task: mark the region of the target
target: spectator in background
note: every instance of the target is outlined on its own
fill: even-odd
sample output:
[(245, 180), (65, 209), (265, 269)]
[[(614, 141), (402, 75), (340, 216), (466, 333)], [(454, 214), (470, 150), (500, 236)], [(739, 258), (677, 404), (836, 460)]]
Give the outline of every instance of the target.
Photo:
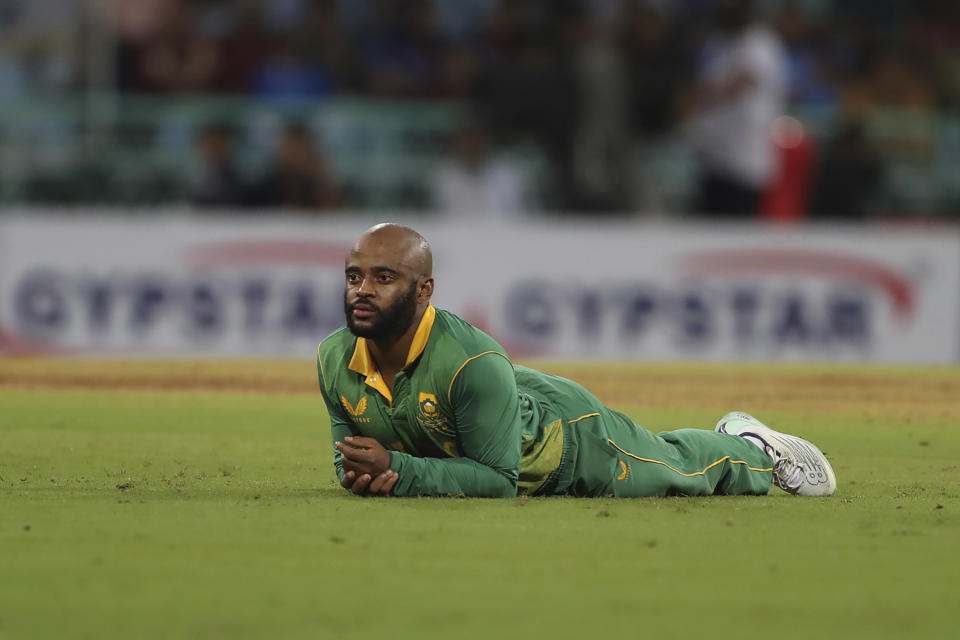
[(861, 125), (847, 122), (830, 141), (822, 157), (816, 181), (811, 211), (812, 216), (820, 218), (864, 219), (871, 213), (871, 206), (883, 175), (883, 167), (878, 155), (866, 138)]
[(472, 121), (455, 133), (450, 154), (436, 166), (430, 177), (429, 189), (434, 208), (449, 218), (484, 220), (512, 217), (537, 207), (533, 197), (533, 190), (520, 169), (508, 159), (492, 152), (487, 131), (479, 122)]
[(544, 151), (553, 175), (550, 201), (543, 204), (558, 210), (576, 209), (580, 205), (572, 165), (574, 140), (580, 116), (581, 98), (574, 63), (578, 32), (576, 26), (583, 17), (568, 1), (544, 6), (535, 2), (512, 2), (502, 0), (490, 19), (491, 62), (478, 82), (477, 102), (498, 139), (533, 141)]
[(809, 14), (805, 12), (797, 0), (793, 0), (786, 4), (776, 18), (776, 26), (785, 44), (789, 78), (789, 87), (788, 100), (790, 104), (801, 108), (830, 109), (835, 108), (839, 100), (835, 73), (819, 53), (825, 48), (825, 43), (818, 40), (819, 24), (815, 24)]
[(251, 94), (263, 98), (285, 100), (293, 100), (322, 97), (333, 93), (335, 86), (335, 79), (323, 66), (310, 61), (288, 40), (282, 39), (254, 74), (249, 90)]
[(199, 92), (213, 89), (219, 75), (220, 59), (219, 50), (214, 40), (199, 30), (196, 9), (182, 0), (158, 4), (155, 28), (139, 45), (128, 52), (132, 56), (135, 67), (137, 90), (153, 92)]
[(33, 90), (49, 91), (64, 90), (75, 87), (84, 71), (82, 51), (83, 19), (84, 6), (82, 0), (33, 0), (29, 2), (15, 2), (5, 0), (0, 3), (0, 97)]
[(370, 5), (371, 17), (368, 28), (362, 38), (363, 53), (368, 70), (369, 91), (375, 95), (391, 97), (423, 97), (430, 96), (440, 77), (441, 65), (445, 57), (446, 42), (438, 26), (433, 5), (430, 0), (371, 0)]
[(290, 36), (297, 51), (301, 53), (306, 63), (314, 68), (321, 69), (328, 79), (331, 89), (339, 93), (354, 93), (360, 89), (363, 79), (363, 72), (358, 48), (341, 16), (341, 8), (336, 0), (313, 0), (307, 9), (300, 23)]
[(583, 211), (625, 211), (627, 186), (631, 181), (627, 171), (629, 164), (627, 160), (629, 139), (628, 130), (626, 71), (613, 28), (610, 24), (595, 17), (575, 25), (579, 31), (574, 66), (580, 99), (580, 112), (573, 150), (573, 175), (576, 181), (577, 203)]
[(939, 93), (940, 104), (947, 109), (960, 109), (960, 4), (952, 0), (934, 0), (926, 3), (911, 3), (915, 13), (907, 27), (911, 40), (919, 44), (925, 44), (928, 48), (929, 66), (934, 76), (933, 83)]
[(881, 52), (873, 62), (868, 80), (872, 101), (881, 106), (906, 109), (928, 109), (934, 106), (936, 101), (936, 92), (929, 74), (933, 71), (931, 60), (925, 60), (918, 48), (904, 46)]
[(468, 46), (456, 45), (446, 49), (441, 64), (437, 87), (432, 93), (438, 98), (461, 99), (469, 99), (473, 96), (478, 70), (478, 61), (472, 50)]
[(619, 27), (618, 40), (626, 71), (625, 105), (631, 134), (631, 154), (628, 202), (633, 210), (662, 211), (665, 206), (662, 190), (656, 175), (658, 152), (671, 136), (677, 124), (679, 99), (691, 74), (692, 65), (687, 35), (672, 22), (669, 17), (649, 3), (638, 0), (628, 0), (621, 6), (621, 14), (617, 22)]
[(323, 155), (316, 146), (309, 128), (302, 124), (294, 123), (286, 126), (281, 134), (273, 168), (254, 188), (251, 195), (251, 203), (258, 206), (301, 209), (328, 210), (342, 207), (342, 200), (332, 171)]
[(169, 5), (177, 0), (114, 0), (112, 18), (116, 32), (116, 46), (114, 59), (115, 75), (115, 84), (121, 92), (139, 92), (144, 90), (141, 75), (141, 67), (143, 51), (157, 37), (163, 17), (170, 12)]
[(677, 32), (661, 12), (642, 2), (632, 1), (624, 4), (624, 12), (620, 21), (620, 45), (628, 70), (628, 104), (634, 130), (643, 138), (657, 137), (670, 130), (675, 124), (677, 100), (685, 78), (690, 72), (691, 63), (683, 34)]
[(775, 177), (777, 161), (770, 135), (770, 125), (786, 109), (787, 65), (781, 40), (773, 30), (752, 20), (750, 0), (717, 0), (714, 19), (718, 32), (706, 42), (701, 55), (698, 82), (692, 97), (692, 116), (686, 131), (701, 171), (697, 213), (724, 216), (756, 215), (763, 192)]
[(197, 183), (193, 187), (191, 198), (193, 204), (200, 207), (231, 207), (246, 204), (248, 187), (243, 183), (233, 164), (233, 133), (229, 127), (223, 124), (215, 123), (204, 127), (197, 136), (197, 147), (201, 165)]
[(339, 6), (335, 0), (312, 0), (308, 3), (295, 3), (282, 12), (280, 4), (269, 5), (260, 9), (261, 14), (269, 7), (274, 9), (274, 21), (286, 26), (286, 32), (274, 38), (271, 46), (263, 51), (244, 88), (247, 92), (260, 97), (283, 100), (297, 100), (324, 97), (345, 91), (354, 91), (359, 87), (361, 75), (360, 65), (356, 49), (340, 18)]
[(216, 87), (220, 91), (228, 93), (242, 93), (248, 91), (253, 84), (263, 62), (268, 59), (276, 47), (278, 38), (264, 29), (263, 8), (253, 0), (245, 0), (231, 8), (232, 25), (225, 35), (219, 39), (218, 45), (220, 58), (226, 62), (220, 66)]

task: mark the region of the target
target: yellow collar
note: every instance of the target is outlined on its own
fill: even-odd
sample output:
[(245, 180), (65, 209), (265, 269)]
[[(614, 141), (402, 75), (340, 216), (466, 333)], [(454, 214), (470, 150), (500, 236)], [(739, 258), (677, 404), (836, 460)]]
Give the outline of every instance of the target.
[[(348, 367), (351, 370), (366, 376), (365, 383), (375, 389), (392, 404), (392, 395), (376, 366), (370, 353), (366, 338), (358, 337), (356, 342), (355, 349)], [(435, 308), (429, 303), (416, 331), (407, 356), (404, 368), (408, 366), (422, 354), (430, 336), (436, 313)]]

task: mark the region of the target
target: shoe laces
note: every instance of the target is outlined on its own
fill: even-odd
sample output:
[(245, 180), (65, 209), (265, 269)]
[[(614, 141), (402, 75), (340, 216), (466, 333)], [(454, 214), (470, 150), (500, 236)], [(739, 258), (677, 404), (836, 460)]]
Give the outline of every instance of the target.
[(805, 468), (784, 455), (774, 462), (773, 473), (773, 479), (775, 484), (782, 489), (791, 493), (796, 493), (804, 483), (805, 479)]

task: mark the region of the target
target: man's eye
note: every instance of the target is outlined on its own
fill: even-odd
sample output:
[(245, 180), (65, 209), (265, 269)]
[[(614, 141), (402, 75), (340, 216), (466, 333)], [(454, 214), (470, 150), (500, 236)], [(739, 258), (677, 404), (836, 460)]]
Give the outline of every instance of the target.
[(378, 281), (383, 282), (389, 282), (393, 280), (394, 278), (392, 274), (380, 274), (378, 277)]

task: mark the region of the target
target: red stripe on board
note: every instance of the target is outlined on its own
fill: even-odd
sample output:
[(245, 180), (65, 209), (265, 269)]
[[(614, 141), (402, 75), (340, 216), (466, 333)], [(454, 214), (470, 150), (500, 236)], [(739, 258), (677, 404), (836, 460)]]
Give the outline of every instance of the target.
[(0, 325), (0, 354), (11, 355), (45, 355), (57, 353), (62, 354), (67, 352), (65, 350), (45, 345), (38, 342), (20, 337), (10, 332)]
[(891, 298), (896, 315), (906, 318), (912, 315), (915, 301), (913, 287), (907, 279), (883, 265), (861, 258), (814, 251), (788, 250), (760, 250), (748, 251), (738, 250), (734, 251), (710, 252), (699, 254), (684, 261), (682, 268), (686, 275), (726, 275), (752, 272), (760, 274), (781, 273), (801, 273), (825, 276), (838, 276), (880, 288)]
[(345, 257), (349, 250), (349, 246), (344, 244), (320, 241), (282, 240), (270, 241), (244, 241), (202, 244), (193, 246), (186, 250), (185, 259), (191, 266), (200, 267), (229, 266), (285, 265), (300, 265), (343, 266)]

